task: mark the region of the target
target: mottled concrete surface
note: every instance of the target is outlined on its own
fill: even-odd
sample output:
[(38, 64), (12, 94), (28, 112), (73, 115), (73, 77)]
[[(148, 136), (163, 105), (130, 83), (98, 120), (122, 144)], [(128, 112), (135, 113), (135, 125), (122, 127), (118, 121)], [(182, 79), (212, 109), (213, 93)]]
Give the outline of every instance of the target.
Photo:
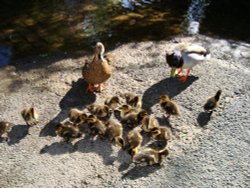
[[(35, 59), (34, 63), (5, 67), (0, 70), (0, 98), (0, 118), (15, 124), (11, 133), (11, 139), (9, 143), (4, 142), (0, 143), (1, 158), (0, 163), (0, 187), (47, 187), (188, 187), (206, 188), (217, 187), (249, 187), (250, 181), (250, 153), (249, 149), (250, 137), (250, 102), (250, 45), (238, 42), (215, 39), (203, 36), (198, 36), (194, 38), (180, 37), (170, 41), (132, 43), (121, 45), (109, 52), (113, 60), (114, 75), (107, 81), (108, 87), (102, 94), (85, 94), (86, 84), (81, 78), (81, 67), (88, 56), (84, 55), (76, 58), (66, 58), (59, 60), (51, 56)], [(87, 136), (72, 142), (72, 144), (60, 143), (61, 138), (55, 136), (54, 129), (55, 123), (66, 118), (68, 110), (73, 107), (83, 109), (92, 102), (102, 103), (106, 97), (125, 92), (134, 92), (143, 96), (143, 107), (154, 114), (163, 125), (171, 125), (175, 137), (167, 146), (171, 154), (164, 161), (162, 166), (138, 167), (133, 164), (128, 165), (130, 157), (123, 151), (113, 145), (107, 140), (90, 141)], [(177, 43), (184, 41), (193, 42), (211, 49), (211, 59), (195, 67), (186, 83), (181, 83), (174, 79), (169, 78), (170, 70), (165, 61), (165, 50), (174, 48)], [(170, 123), (163, 119), (158, 100), (161, 94), (169, 95), (180, 105), (181, 117), (171, 117)], [(33, 104), (39, 110), (41, 118), (39, 124), (28, 130), (20, 115), (22, 109)], [(209, 117), (203, 111), (202, 107), (207, 98), (215, 93), (218, 89), (222, 89), (223, 92), (219, 108)]]

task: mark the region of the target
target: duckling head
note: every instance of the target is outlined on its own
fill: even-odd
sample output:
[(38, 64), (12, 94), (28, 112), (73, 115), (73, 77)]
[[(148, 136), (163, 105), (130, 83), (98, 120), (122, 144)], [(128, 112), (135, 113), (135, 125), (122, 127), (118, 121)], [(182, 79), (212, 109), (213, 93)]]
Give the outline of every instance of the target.
[(144, 118), (148, 116), (149, 116), (146, 110), (142, 110), (138, 113), (137, 117), (138, 123), (141, 123)]
[(107, 106), (104, 106), (104, 110), (107, 114), (107, 117), (110, 117), (112, 115), (113, 111), (112, 109)]
[(114, 96), (114, 98), (113, 96), (111, 102), (115, 103), (120, 104), (120, 100), (118, 96)]
[(94, 104), (91, 104), (87, 106), (88, 111), (90, 111), (90, 112), (94, 110), (95, 108)]
[(219, 101), (222, 91), (223, 90), (218, 90), (215, 95), (216, 102), (217, 101)]
[(81, 123), (85, 123), (87, 120), (88, 116), (84, 113), (80, 115), (79, 116), (79, 122)]
[(136, 153), (137, 154), (139, 150), (138, 147), (134, 147), (136, 148), (130, 148), (128, 151), (128, 152), (132, 159), (134, 158), (135, 155), (136, 157)]
[(124, 112), (127, 112), (130, 108), (130, 106), (128, 105), (123, 105), (117, 109)]
[(58, 135), (60, 132), (62, 132), (63, 129), (62, 124), (63, 123), (59, 123), (55, 126), (55, 130)]
[(155, 138), (161, 133), (158, 127), (156, 127), (151, 130), (151, 134), (153, 139), (157, 139)]
[(97, 120), (96, 116), (92, 115), (89, 115), (86, 119), (87, 122), (90, 123), (95, 123)]
[(160, 102), (169, 101), (170, 100), (169, 96), (165, 95), (161, 95), (163, 96), (160, 96)]

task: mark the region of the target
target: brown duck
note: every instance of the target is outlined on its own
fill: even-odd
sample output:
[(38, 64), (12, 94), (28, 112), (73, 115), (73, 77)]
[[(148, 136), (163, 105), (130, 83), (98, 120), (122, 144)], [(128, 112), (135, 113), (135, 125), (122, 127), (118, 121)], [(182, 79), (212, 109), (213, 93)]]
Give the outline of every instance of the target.
[(88, 84), (87, 92), (89, 91), (93, 92), (96, 91), (101, 92), (104, 88), (104, 82), (109, 79), (112, 73), (112, 70), (109, 64), (107, 59), (104, 56), (105, 49), (104, 45), (100, 42), (99, 42), (96, 44), (94, 57), (92, 61), (85, 64), (82, 70), (82, 74), (84, 79)]

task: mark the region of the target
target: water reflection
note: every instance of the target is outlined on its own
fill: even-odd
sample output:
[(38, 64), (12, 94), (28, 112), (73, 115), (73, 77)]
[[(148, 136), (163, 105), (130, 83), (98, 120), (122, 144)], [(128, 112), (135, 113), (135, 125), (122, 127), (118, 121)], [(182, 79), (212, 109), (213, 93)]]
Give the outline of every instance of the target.
[(97, 0), (90, 1), (86, 0), (64, 0), (63, 2), (54, 0), (50, 1), (17, 1), (3, 0), (0, 9), (1, 13), (0, 18), (0, 43), (9, 46), (13, 47), (13, 53), (15, 57), (25, 57), (30, 55), (45, 54), (54, 51), (72, 51), (90, 49), (90, 45), (94, 44), (98, 40), (102, 40), (105, 44), (110, 46), (119, 42), (123, 42), (147, 40), (159, 40), (182, 32), (183, 30), (181, 23), (188, 3), (182, 3), (183, 6), (178, 6), (173, 3), (169, 3), (162, 6), (159, 1), (139, 0), (105, 0), (101, 1)]
[(0, 46), (0, 67), (5, 65), (9, 64), (9, 63), (11, 56), (11, 48), (9, 47)]
[[(16, 58), (25, 57), (31, 55), (37, 55), (57, 51), (66, 51), (89, 50), (91, 45), (100, 40), (110, 47), (118, 43), (134, 41), (159, 40), (166, 39), (177, 34), (186, 32), (186, 27), (183, 23), (187, 16), (188, 7), (190, 7), (191, 0), (180, 1), (172, 0), (94, 0), (69, 0), (59, 1), (55, 0), (47, 1), (26, 1), (2, 0), (0, 10), (0, 45), (12, 47), (12, 52)], [(249, 30), (245, 21), (239, 20), (242, 24), (238, 28), (236, 22), (232, 30), (228, 22), (223, 22), (226, 18), (219, 15), (218, 7), (222, 6), (224, 11), (229, 7), (235, 8), (237, 4), (233, 5), (220, 3), (222, 0), (212, 2), (206, 10), (205, 14), (195, 13), (190, 20), (197, 22), (199, 27), (199, 19), (197, 20), (197, 16), (206, 15), (201, 28), (202, 33), (207, 33), (212, 31), (214, 35), (218, 32), (221, 36), (225, 36), (224, 28), (228, 28), (226, 35), (231, 31), (235, 30), (233, 35), (244, 39)], [(193, 0), (199, 2), (209, 2), (209, 0)], [(234, 15), (234, 20), (237, 20), (237, 15)], [(243, 11), (239, 14), (242, 18)], [(215, 25), (219, 21), (220, 26)], [(244, 35), (240, 34), (245, 31)], [(202, 6), (197, 7), (202, 9)]]

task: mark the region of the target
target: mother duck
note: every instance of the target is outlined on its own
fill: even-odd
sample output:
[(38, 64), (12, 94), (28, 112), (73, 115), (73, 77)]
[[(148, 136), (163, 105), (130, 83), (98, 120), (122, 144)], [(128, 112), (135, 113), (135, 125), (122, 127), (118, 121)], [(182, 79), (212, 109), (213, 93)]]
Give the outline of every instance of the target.
[(177, 75), (178, 75), (184, 70), (182, 69), (187, 69), (187, 72), (185, 76), (179, 76), (178, 79), (183, 82), (185, 82), (190, 72), (194, 66), (209, 58), (210, 55), (208, 49), (207, 51), (204, 47), (197, 45), (190, 45), (186, 46), (181, 46), (183, 47), (179, 50), (174, 50), (174, 52), (170, 53), (167, 52), (166, 56), (166, 60), (167, 64), (171, 67), (171, 77), (174, 77), (175, 75), (176, 69), (179, 69)]
[(104, 88), (104, 82), (109, 79), (112, 73), (112, 70), (109, 64), (107, 59), (105, 59), (104, 55), (105, 49), (104, 45), (100, 42), (97, 42), (96, 44), (94, 57), (92, 61), (93, 62), (87, 62), (82, 69), (82, 75), (84, 79), (88, 84), (87, 92), (89, 91), (93, 92), (96, 91), (101, 92)]

